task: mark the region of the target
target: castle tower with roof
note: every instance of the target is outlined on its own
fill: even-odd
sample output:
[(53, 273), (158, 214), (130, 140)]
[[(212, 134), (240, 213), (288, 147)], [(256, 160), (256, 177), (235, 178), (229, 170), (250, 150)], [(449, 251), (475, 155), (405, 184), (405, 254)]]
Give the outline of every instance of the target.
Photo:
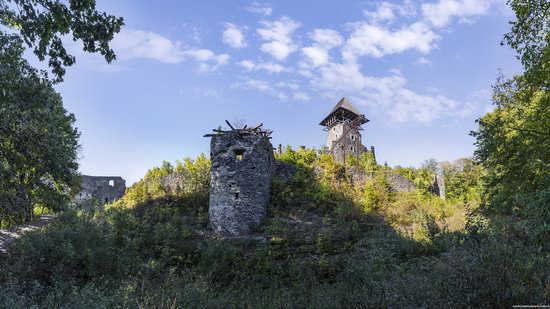
[[(331, 111), (320, 123), (324, 128), (327, 133), (327, 140), (325, 148), (326, 151), (333, 154), (336, 161), (345, 163), (346, 157), (352, 156), (358, 159), (362, 153), (368, 151), (366, 147), (362, 145), (362, 140), (361, 131), (363, 131), (361, 126), (369, 121), (363, 114), (344, 97), (336, 105)], [(374, 147), (371, 146), (371, 150), (374, 156)]]

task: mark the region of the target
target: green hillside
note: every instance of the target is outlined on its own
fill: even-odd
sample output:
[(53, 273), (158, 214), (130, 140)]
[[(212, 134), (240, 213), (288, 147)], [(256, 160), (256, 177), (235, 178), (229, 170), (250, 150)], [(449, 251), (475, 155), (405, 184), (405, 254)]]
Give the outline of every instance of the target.
[[(376, 176), (360, 186), (351, 183), (347, 167), (336, 164), (331, 156), (308, 149), (292, 150), (288, 148), (276, 159), (297, 166), (296, 174), (288, 180), (278, 179), (274, 182), (268, 216), (250, 238), (220, 239), (208, 229), (209, 162), (204, 156), (151, 169), (142, 180), (131, 187), (123, 198), (102, 212), (68, 212), (42, 232), (30, 235), (13, 246), (8, 257), (3, 260), (1, 303), (9, 307), (26, 307), (35, 304), (45, 307), (351, 307), (369, 306), (376, 307), (508, 306), (519, 303), (542, 302), (548, 298), (547, 278), (550, 274), (548, 255), (532, 242), (523, 222), (510, 217), (488, 216), (479, 211), (479, 195), (480, 169), (468, 158), (444, 164), (447, 182), (457, 184), (450, 198), (444, 201), (420, 189), (410, 193), (391, 193), (383, 176), (393, 169), (373, 165), (368, 158), (353, 163), (355, 168), (368, 168)], [(396, 168), (393, 172), (401, 173), (420, 184), (429, 173), (426, 169)]]

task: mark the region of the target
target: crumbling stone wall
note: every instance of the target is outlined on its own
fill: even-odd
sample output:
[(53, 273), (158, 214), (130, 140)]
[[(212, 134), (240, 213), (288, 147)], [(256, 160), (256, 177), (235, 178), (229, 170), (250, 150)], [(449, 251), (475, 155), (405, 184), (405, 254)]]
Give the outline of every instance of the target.
[(411, 192), (416, 189), (415, 188), (414, 184), (408, 179), (405, 177), (401, 175), (391, 172), (387, 172), (385, 176), (386, 176), (386, 180), (389, 186), (391, 191), (396, 192)]
[(440, 197), (441, 199), (445, 200), (445, 190), (444, 177), (440, 175), (434, 175), (433, 178), (432, 183), (428, 189), (429, 192)]
[(257, 135), (242, 135), (235, 131), (229, 131), (222, 134), (212, 135), (210, 152), (211, 158), (211, 183), (209, 207), (209, 215), (210, 223), (215, 232), (223, 236), (241, 236), (249, 234), (252, 227), (259, 224), (266, 214), (270, 197), (271, 185), (275, 167), (273, 148), (267, 136)]
[(126, 191), (125, 180), (121, 177), (115, 176), (111, 177), (107, 176), (94, 176), (82, 175), (82, 190), (76, 195), (75, 200), (79, 202), (95, 198), (98, 200), (101, 205), (112, 202), (122, 197)]

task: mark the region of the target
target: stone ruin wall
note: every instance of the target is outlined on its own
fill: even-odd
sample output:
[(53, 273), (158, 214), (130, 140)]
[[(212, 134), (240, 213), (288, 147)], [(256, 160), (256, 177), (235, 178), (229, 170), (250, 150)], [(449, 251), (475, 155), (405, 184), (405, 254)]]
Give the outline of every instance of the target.
[(275, 168), (275, 162), (273, 148), (267, 136), (257, 135), (241, 135), (233, 130), (222, 134), (206, 135), (212, 137), (210, 150), (211, 160), (211, 182), (209, 208), (210, 223), (216, 233), (223, 236), (240, 236), (250, 234), (252, 228), (260, 223), (267, 213), (267, 209), (270, 197), (272, 179)]
[(82, 190), (76, 195), (75, 200), (76, 202), (80, 202), (93, 199), (94, 198), (98, 200), (101, 205), (112, 202), (122, 197), (125, 193), (126, 188), (125, 181), (123, 178), (116, 176), (94, 176), (82, 175)]
[(437, 175), (437, 174), (433, 176), (433, 178), (432, 183), (428, 189), (429, 192), (440, 197), (441, 199), (445, 200), (446, 196), (445, 189), (444, 176), (442, 175)]

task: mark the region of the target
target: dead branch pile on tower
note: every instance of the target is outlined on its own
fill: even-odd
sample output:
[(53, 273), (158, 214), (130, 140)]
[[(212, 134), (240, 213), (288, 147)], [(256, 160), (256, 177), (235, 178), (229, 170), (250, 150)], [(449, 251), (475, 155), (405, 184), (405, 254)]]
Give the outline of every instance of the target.
[(204, 137), (211, 137), (223, 134), (231, 133), (232, 134), (236, 134), (239, 136), (258, 136), (267, 138), (271, 139), (270, 135), (274, 132), (271, 130), (266, 130), (262, 129), (263, 124), (261, 123), (254, 127), (249, 127), (245, 124), (243, 128), (235, 128), (228, 120), (225, 121), (231, 130), (226, 131), (222, 130), (221, 126), (216, 129), (212, 130), (216, 133), (210, 134), (205, 134)]

